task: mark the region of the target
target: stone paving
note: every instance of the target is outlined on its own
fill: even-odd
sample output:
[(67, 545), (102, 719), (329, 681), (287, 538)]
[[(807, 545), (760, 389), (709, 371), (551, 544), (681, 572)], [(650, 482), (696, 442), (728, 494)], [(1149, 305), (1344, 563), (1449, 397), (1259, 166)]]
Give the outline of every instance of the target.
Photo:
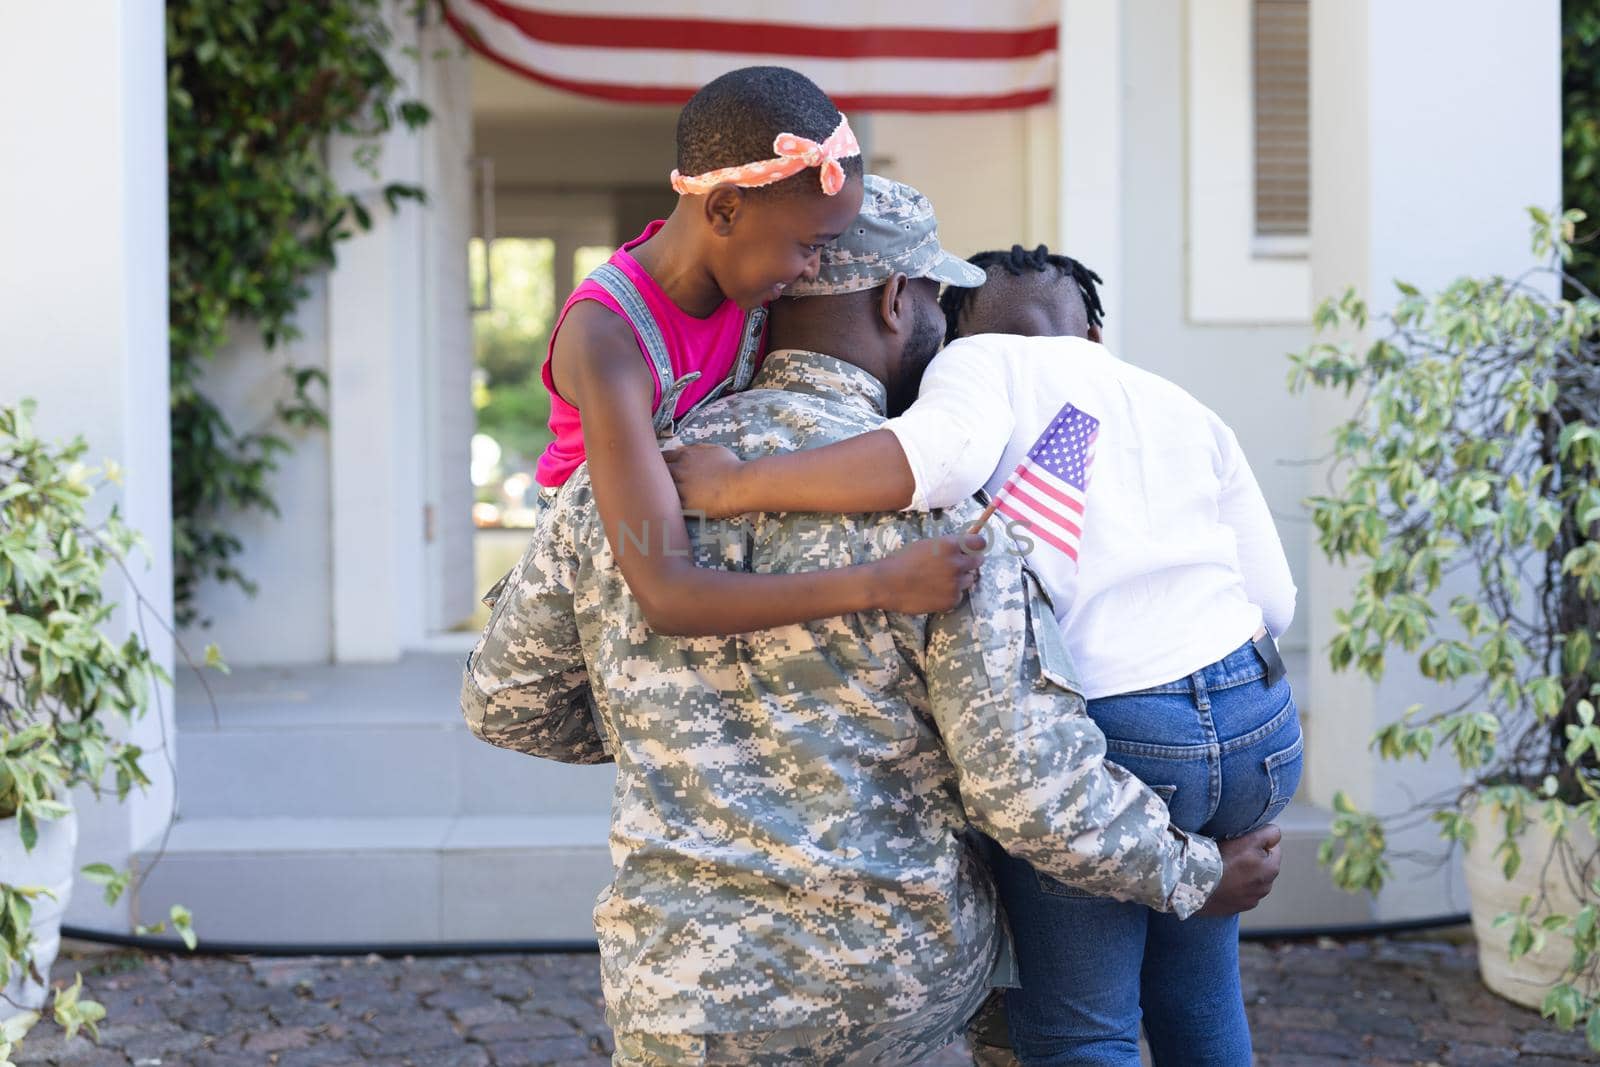
[[(60, 960), (53, 976), (63, 982), (82, 970), (88, 994), (104, 1003), (111, 1012), (98, 1047), (81, 1038), (64, 1045), (54, 1027), (41, 1025), (16, 1059), (19, 1066), (45, 1064), (63, 1067), (521, 1067), (598, 1067), (609, 1062), (610, 1034), (604, 1024), (596, 957), (582, 954), (384, 959), (179, 957), (120, 953)], [(1560, 1033), (1533, 1013), (1501, 1001), (1478, 983), (1471, 939), (1458, 931), (1447, 935), (1244, 945), (1242, 967), (1260, 1067), (1302, 1067), (1338, 1063), (1543, 1067), (1599, 1062), (1576, 1033)], [(951, 1047), (925, 1067), (957, 1067), (971, 1063), (963, 1050)]]

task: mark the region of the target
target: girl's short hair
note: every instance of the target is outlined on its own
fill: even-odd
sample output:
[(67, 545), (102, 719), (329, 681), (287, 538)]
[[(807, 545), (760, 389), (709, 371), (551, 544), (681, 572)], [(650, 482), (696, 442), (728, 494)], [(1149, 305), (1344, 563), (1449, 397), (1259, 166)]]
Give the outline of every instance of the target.
[[(772, 158), (774, 141), (780, 133), (790, 133), (820, 142), (831, 135), (840, 122), (841, 113), (819, 86), (795, 70), (776, 66), (755, 66), (731, 71), (706, 84), (684, 106), (677, 121), (677, 171), (688, 176)], [(814, 170), (809, 169), (764, 188), (773, 191), (817, 187)], [(859, 156), (840, 160), (847, 178), (862, 174), (862, 160)], [(810, 173), (809, 183), (794, 180)]]

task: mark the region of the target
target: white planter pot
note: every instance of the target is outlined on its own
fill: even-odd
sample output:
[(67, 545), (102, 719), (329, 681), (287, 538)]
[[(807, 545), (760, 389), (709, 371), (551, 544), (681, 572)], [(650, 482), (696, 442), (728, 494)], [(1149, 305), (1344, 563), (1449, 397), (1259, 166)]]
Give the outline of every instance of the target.
[[(1534, 898), (1533, 922), (1555, 913), (1572, 918), (1589, 900), (1581, 900), (1561, 870), (1559, 862), (1550, 865), (1546, 883), (1546, 861), (1555, 845), (1553, 833), (1533, 811), (1532, 821), (1517, 837), (1523, 860), (1513, 878), (1505, 879), (1501, 862), (1494, 854), (1504, 837), (1503, 814), (1489, 803), (1479, 801), (1471, 816), (1476, 832), (1475, 844), (1464, 854), (1464, 874), (1470, 897), (1472, 924), (1477, 943), (1481, 977), (1487, 988), (1510, 1001), (1538, 1010), (1550, 988), (1559, 981), (1572, 956), (1571, 942), (1558, 931), (1549, 933), (1544, 948), (1511, 961), (1509, 950), (1512, 925), (1494, 926), (1497, 915), (1518, 912), (1524, 897)], [(1569, 820), (1567, 833), (1580, 864), (1595, 853), (1598, 843), (1577, 818)]]
[[(48, 980), (50, 969), (59, 950), (61, 921), (69, 900), (74, 877), (77, 828), (75, 813), (70, 813), (59, 820), (40, 822), (37, 844), (31, 852), (23, 848), (16, 818), (0, 819), (0, 872), (7, 884), (37, 886), (49, 889), (55, 896), (54, 900), (41, 895), (32, 901), (33, 952), (38, 970)], [(0, 999), (0, 1019), (7, 1019), (27, 1009), (36, 1010), (42, 1006), (48, 992), (48, 986), (34, 982), (14, 970), (9, 976), (0, 974), (0, 978), (8, 979), (4, 989), (5, 999)]]

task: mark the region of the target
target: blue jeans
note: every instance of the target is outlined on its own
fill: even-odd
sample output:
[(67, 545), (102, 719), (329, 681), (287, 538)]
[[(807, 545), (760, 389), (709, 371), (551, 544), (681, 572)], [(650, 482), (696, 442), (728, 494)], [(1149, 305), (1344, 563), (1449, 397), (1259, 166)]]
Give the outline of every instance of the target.
[[(1015, 939), (1022, 988), (1006, 993), (1011, 1044), (1024, 1067), (1067, 1065), (1137, 1066), (1141, 1016), (1157, 1067), (1238, 1067), (1252, 1063), (1250, 1036), (1241, 993), (1238, 959), (1238, 917), (1178, 919), (1142, 906), (1093, 896), (1056, 881), (995, 848), (995, 874)], [(1087, 710), (1106, 736), (1108, 757), (1134, 773), (1167, 802), (1176, 827), (1217, 839), (1235, 838), (1272, 820), (1292, 798), (1302, 774), (1302, 741), (1298, 715), (1287, 679), (1268, 688), (1261, 659), (1248, 642), (1224, 659), (1176, 683), (1090, 701)]]

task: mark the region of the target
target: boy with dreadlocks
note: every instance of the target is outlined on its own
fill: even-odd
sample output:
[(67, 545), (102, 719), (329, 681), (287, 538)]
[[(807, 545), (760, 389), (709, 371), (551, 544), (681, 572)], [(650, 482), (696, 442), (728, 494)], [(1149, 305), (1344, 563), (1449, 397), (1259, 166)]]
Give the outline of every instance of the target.
[[(986, 489), (1051, 602), (1108, 753), (1166, 799), (1175, 826), (1220, 840), (1240, 836), (1274, 819), (1294, 793), (1302, 770), (1299, 718), (1272, 636), (1289, 626), (1296, 592), (1271, 516), (1235, 436), (1222, 420), (1175, 384), (1116, 358), (1098, 343), (1102, 313), (1095, 273), (1069, 257), (1015, 247), (972, 257), (988, 276), (984, 286), (944, 294), (949, 344), (927, 369), (915, 404), (880, 430), (823, 448), (740, 463), (730, 452), (702, 446), (667, 456), (685, 505), (723, 516), (750, 511), (844, 512), (939, 508)], [(1250, 1038), (1238, 976), (1238, 917), (1176, 919), (1134, 904), (1089, 896), (995, 849), (994, 868), (1016, 940), (1023, 987), (1007, 993), (1011, 1040), (1022, 1064), (1138, 1064), (1141, 1015), (1158, 1066), (1250, 1063)]]

